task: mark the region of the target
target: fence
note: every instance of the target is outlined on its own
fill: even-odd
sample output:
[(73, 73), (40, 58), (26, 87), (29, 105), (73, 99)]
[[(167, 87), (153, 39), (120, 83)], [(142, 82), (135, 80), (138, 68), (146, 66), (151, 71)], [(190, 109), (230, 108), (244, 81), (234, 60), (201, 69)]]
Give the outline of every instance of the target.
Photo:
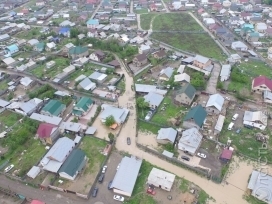
[(107, 64), (101, 63), (96, 61), (90, 60), (90, 63), (94, 64), (108, 68), (116, 69), (115, 68), (115, 67)]

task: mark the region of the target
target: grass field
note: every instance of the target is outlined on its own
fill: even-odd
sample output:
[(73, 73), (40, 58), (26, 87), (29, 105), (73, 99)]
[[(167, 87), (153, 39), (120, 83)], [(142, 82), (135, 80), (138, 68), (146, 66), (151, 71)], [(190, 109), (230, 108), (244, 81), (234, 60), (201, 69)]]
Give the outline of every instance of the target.
[(154, 19), (153, 24), (153, 30), (158, 30), (169, 31), (173, 30), (178, 31), (199, 31), (199, 30), (203, 31), (202, 27), (188, 14), (186, 13), (166, 13), (168, 14), (159, 15)]
[(210, 58), (214, 58), (218, 60), (223, 60), (227, 57), (221, 54), (221, 50), (208, 34), (196, 34), (168, 33), (152, 33), (151, 37), (159, 41), (163, 42), (172, 46), (179, 49), (199, 54)]
[(140, 15), (140, 24), (142, 29), (144, 30), (148, 30), (150, 29), (150, 25), (152, 18), (158, 15), (159, 14), (151, 13), (147, 13), (149, 14), (144, 14)]
[(15, 37), (22, 39), (28, 40), (33, 39), (37, 39), (40, 35), (41, 34), (40, 31), (41, 29), (37, 27), (35, 27), (29, 30), (23, 31), (16, 34)]
[(151, 132), (155, 134), (158, 134), (158, 132), (160, 128), (159, 126), (153, 125), (152, 125), (149, 123), (142, 121), (139, 120), (138, 123), (138, 127), (140, 131), (146, 131)]
[(2, 80), (0, 83), (0, 90), (4, 90), (8, 88), (7, 80)]
[(10, 127), (11, 126), (13, 125), (20, 120), (23, 116), (19, 114), (6, 110), (0, 114), (0, 119), (1, 125)]
[(137, 14), (139, 14), (148, 13), (148, 9), (147, 8), (143, 8), (143, 9), (136, 10), (135, 8), (134, 12)]

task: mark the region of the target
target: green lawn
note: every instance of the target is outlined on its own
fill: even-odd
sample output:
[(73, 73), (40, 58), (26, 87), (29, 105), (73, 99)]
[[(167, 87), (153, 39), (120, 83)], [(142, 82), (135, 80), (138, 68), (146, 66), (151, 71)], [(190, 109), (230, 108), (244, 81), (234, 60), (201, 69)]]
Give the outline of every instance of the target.
[(6, 110), (0, 114), (0, 119), (1, 125), (10, 127), (11, 126), (13, 125), (20, 120), (23, 116), (20, 114), (15, 113), (7, 110)]
[(172, 31), (170, 30), (181, 31), (203, 31), (202, 27), (188, 14), (186, 13), (165, 13), (167, 14), (160, 15), (155, 18), (153, 22), (153, 30)]
[(100, 168), (102, 163), (105, 159), (105, 156), (102, 154), (101, 153), (106, 146), (107, 142), (105, 141), (103, 141), (94, 137), (85, 136), (83, 139), (82, 143), (80, 144), (80, 148), (84, 151), (89, 160), (88, 161), (87, 168), (84, 173), (89, 173), (95, 175), (96, 175)]
[(191, 52), (205, 56), (210, 58), (214, 58), (218, 60), (223, 60), (226, 58), (225, 55), (222, 55), (222, 51), (209, 35), (209, 34), (204, 33), (200, 34), (176, 33), (153, 33), (152, 32), (151, 37), (157, 40), (165, 43), (182, 50)]
[(30, 71), (30, 73), (31, 73), (36, 76), (36, 77), (41, 78), (43, 77), (46, 69), (45, 65), (40, 65)]
[(33, 39), (37, 39), (40, 35), (41, 34), (40, 31), (41, 29), (37, 27), (35, 27), (29, 30), (20, 32), (15, 35), (15, 37), (22, 39), (28, 40)]
[(139, 120), (138, 123), (138, 127), (140, 131), (145, 131), (152, 132), (154, 134), (158, 134), (158, 132), (161, 127), (154, 125), (152, 125), (149, 123), (142, 121)]
[(149, 30), (150, 29), (150, 25), (152, 18), (156, 16), (157, 15), (159, 14), (151, 13), (147, 13), (149, 14), (144, 14), (140, 15), (140, 22), (141, 28), (145, 30)]
[(0, 83), (0, 90), (4, 90), (8, 88), (7, 80), (2, 80)]
[(250, 204), (266, 204), (266, 202), (262, 202), (264, 201), (259, 200), (256, 198), (250, 195), (248, 196), (244, 196), (244, 199)]
[(144, 9), (135, 10), (133, 11), (137, 14), (141, 14), (148, 13), (148, 9), (146, 8), (142, 8)]

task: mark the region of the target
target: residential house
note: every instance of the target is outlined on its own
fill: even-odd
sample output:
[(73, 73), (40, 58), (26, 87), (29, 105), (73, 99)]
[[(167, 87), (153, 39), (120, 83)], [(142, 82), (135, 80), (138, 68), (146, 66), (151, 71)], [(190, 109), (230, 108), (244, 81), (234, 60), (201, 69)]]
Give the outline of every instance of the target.
[(177, 134), (177, 130), (174, 129), (170, 127), (171, 128), (161, 128), (158, 132), (157, 138), (156, 139), (159, 144), (165, 144), (170, 143), (174, 144), (176, 139)]
[(118, 60), (114, 60), (110, 62), (109, 61), (108, 65), (113, 66), (115, 68), (119, 68), (120, 66), (120, 64)]
[(54, 61), (50, 61), (46, 63), (46, 68), (49, 69), (56, 65), (56, 62)]
[(133, 60), (133, 64), (138, 67), (140, 67), (148, 63), (148, 60), (146, 55), (144, 54), (140, 54), (136, 56), (135, 56)]
[(216, 35), (219, 36), (226, 34), (228, 32), (226, 28), (222, 27), (220, 27), (216, 29), (215, 32)]
[(174, 101), (175, 103), (179, 105), (183, 104), (190, 105), (194, 99), (194, 98), (196, 94), (196, 89), (189, 83), (186, 84), (180, 89), (175, 92)]
[(16, 62), (12, 57), (8, 57), (4, 59), (1, 60), (9, 67), (12, 67), (15, 63)]
[(256, 32), (263, 33), (265, 33), (266, 29), (267, 31), (268, 25), (267, 27), (266, 23), (260, 22), (261, 23), (256, 23), (255, 28)]
[(74, 47), (70, 48), (68, 55), (70, 58), (75, 59), (79, 58), (86, 57), (89, 55), (89, 52), (87, 47), (75, 46), (77, 47)]
[(103, 1), (102, 6), (104, 9), (108, 10), (112, 10), (114, 8), (112, 3), (109, 1)]
[(266, 89), (263, 93), (263, 99), (265, 103), (270, 103), (271, 105), (272, 101), (272, 92), (271, 92), (267, 90)]
[(219, 94), (213, 94), (212, 96), (211, 94), (206, 105), (206, 110), (208, 113), (212, 113), (219, 114), (222, 110), (224, 103), (224, 98)]
[(141, 44), (138, 50), (139, 54), (148, 54), (151, 48), (149, 45), (147, 45)]
[(199, 68), (204, 69), (209, 66), (212, 65), (212, 61), (208, 58), (207, 58), (203, 56), (197, 55), (195, 57), (194, 56), (193, 65)]
[(92, 107), (94, 103), (91, 99), (92, 98), (86, 97), (81, 97), (81, 98), (73, 108), (72, 114), (76, 116), (82, 116), (87, 114)]
[(148, 177), (147, 182), (150, 185), (152, 185), (156, 187), (167, 191), (171, 191), (173, 184), (174, 184), (175, 176), (174, 174), (161, 170), (154, 167), (153, 167)]
[(44, 6), (45, 5), (45, 1), (43, 0), (37, 0), (36, 2), (36, 6)]
[(212, 10), (215, 11), (220, 11), (223, 7), (223, 5), (221, 3), (217, 2), (212, 5)]
[(96, 50), (94, 53), (90, 54), (89, 58), (94, 61), (98, 61), (99, 62), (103, 60), (105, 58), (106, 54), (100, 50)]
[(247, 33), (246, 38), (247, 41), (250, 42), (258, 42), (260, 35), (258, 32), (250, 32), (252, 33)]
[(19, 52), (19, 49), (17, 45), (15, 44), (8, 46), (5, 48), (5, 57), (10, 57), (16, 53)]
[(197, 151), (201, 144), (203, 136), (202, 135), (198, 130), (197, 128), (193, 127), (191, 128), (186, 130), (182, 132), (182, 136), (179, 141), (178, 145), (178, 149), (181, 151), (185, 152), (191, 155), (195, 155), (197, 152)]
[(99, 24), (99, 20), (97, 19), (90, 19), (85, 23), (87, 24), (87, 28), (96, 28)]
[[(68, 20), (65, 20), (58, 25), (61, 27), (71, 27), (75, 26), (75, 23), (72, 23), (72, 22)], [(63, 14), (66, 15), (70, 15), (68, 14)], [(69, 19), (69, 16), (65, 16), (68, 17)]]
[(20, 83), (26, 91), (27, 90), (30, 88), (31, 88), (31, 87), (34, 83), (34, 81), (28, 77), (24, 77), (20, 79)]
[(166, 57), (167, 55), (164, 49), (163, 49), (159, 51), (158, 51), (154, 53), (153, 52), (153, 57), (156, 59), (162, 59)]
[(169, 80), (174, 72), (174, 69), (172, 67), (168, 67), (166, 68), (165, 68), (161, 70), (159, 75), (159, 79), (165, 81), (169, 81)]
[(225, 46), (230, 47), (232, 43), (234, 40), (234, 35), (233, 34), (228, 32), (229, 33), (226, 33), (222, 35), (219, 36), (219, 37), (224, 44)]
[(228, 80), (230, 76), (231, 70), (231, 65), (229, 64), (225, 64), (224, 66), (223, 64), (221, 69), (220, 76), (220, 81), (223, 81), (221, 82)]
[(185, 73), (180, 73), (182, 74), (175, 75), (174, 78), (174, 82), (177, 82), (181, 84), (181, 86), (183, 86), (187, 84), (188, 83), (190, 83), (190, 77), (189, 75)]
[(87, 158), (84, 152), (80, 149), (74, 149), (70, 154), (61, 167), (58, 172), (60, 177), (66, 179), (74, 181), (78, 174), (82, 171), (85, 166), (87, 162)]
[(241, 51), (247, 51), (248, 47), (242, 42), (240, 41), (236, 41), (231, 44), (231, 48), (234, 50)]
[(91, 91), (95, 89), (96, 88), (96, 84), (89, 79), (90, 78), (86, 78), (82, 80), (78, 85), (83, 89), (87, 91), (91, 90)]
[(110, 18), (111, 17), (107, 14), (103, 14), (99, 16), (99, 20), (104, 21), (108, 21)]
[(229, 58), (228, 59), (229, 63), (235, 64), (236, 63), (240, 63), (241, 61), (241, 57), (237, 54), (231, 54)]
[(107, 79), (107, 75), (99, 72), (97, 72), (96, 71), (92, 73), (89, 77), (90, 79), (96, 82), (101, 84)]
[(64, 27), (60, 28), (60, 29), (58, 33), (60, 33), (58, 34), (66, 37), (70, 37), (70, 28), (68, 27)]
[(157, 11), (158, 9), (157, 5), (154, 3), (150, 4), (149, 7), (150, 11)]
[(200, 105), (197, 105), (189, 110), (189, 111), (186, 115), (184, 119), (183, 126), (185, 128), (190, 128), (194, 127), (198, 129), (200, 129), (204, 123), (205, 119), (206, 119), (207, 113), (205, 109)]
[(258, 23), (261, 23), (263, 21), (262, 17), (258, 16), (252, 16), (249, 21), (250, 23), (254, 25)]
[(32, 39), (27, 42), (30, 46), (33, 46), (39, 43), (40, 42), (36, 39)]
[(44, 51), (45, 45), (45, 43), (44, 42), (40, 42), (36, 44), (33, 48), (33, 50), (38, 51), (36, 52), (40, 52)]
[(112, 116), (113, 116), (116, 123), (117, 124), (123, 124), (127, 117), (129, 113), (129, 110), (125, 108), (118, 108), (110, 105), (104, 104), (102, 106), (102, 111), (99, 117), (100, 118), (102, 123), (104, 123), (107, 117)]
[(268, 91), (272, 92), (272, 80), (269, 79), (265, 76), (260, 76), (255, 78), (254, 78), (252, 82), (252, 91), (256, 93), (261, 94), (265, 91), (267, 90)]
[(225, 148), (225, 150), (224, 148), (221, 154), (219, 159), (224, 163), (226, 163), (230, 161), (232, 157), (233, 151), (229, 149)]
[(59, 135), (59, 130), (58, 126), (52, 124), (46, 123), (40, 123), (36, 134), (37, 136), (43, 143), (52, 145), (55, 142)]
[(66, 109), (66, 105), (61, 103), (60, 101), (56, 100), (52, 100), (54, 99), (50, 100), (43, 108), (42, 107), (41, 114), (48, 116), (57, 116), (57, 117), (62, 115), (62, 114), (65, 110)]
[(263, 130), (265, 129), (267, 125), (267, 121), (268, 117), (261, 111), (245, 111), (243, 119), (243, 124), (246, 126), (254, 127)]
[(87, 34), (88, 38), (89, 37), (95, 38), (98, 37), (98, 33), (96, 29), (89, 29), (88, 33)]
[(45, 47), (46, 51), (53, 51), (51, 50), (56, 49), (56, 44), (53, 42), (49, 42), (51, 43), (46, 43), (46, 49)]
[(147, 102), (150, 108), (154, 109), (158, 108), (162, 101), (163, 101), (164, 98), (165, 97), (160, 94), (152, 92), (149, 92), (148, 94), (144, 96), (144, 101)]
[(63, 52), (69, 52), (70, 49), (76, 46), (71, 43), (69, 43), (67, 44), (63, 47)]

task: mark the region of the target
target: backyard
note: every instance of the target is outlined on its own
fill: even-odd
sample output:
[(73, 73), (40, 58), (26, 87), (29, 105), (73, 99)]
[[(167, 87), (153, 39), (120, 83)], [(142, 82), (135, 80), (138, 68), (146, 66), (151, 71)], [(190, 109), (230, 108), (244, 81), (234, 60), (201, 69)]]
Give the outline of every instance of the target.
[(149, 30), (150, 29), (150, 25), (152, 18), (153, 18), (159, 14), (151, 13), (147, 13), (149, 14), (144, 14), (140, 15), (140, 22), (141, 28), (145, 30)]
[[(5, 126), (10, 127), (12, 126), (22, 118), (23, 118), (23, 116), (19, 114), (6, 110), (0, 114), (0, 122), (2, 127), (4, 128)], [(0, 130), (3, 131), (3, 130), (4, 129)]]
[(20, 32), (15, 35), (16, 38), (25, 39), (25, 40), (36, 39), (40, 36), (41, 33), (40, 32), (41, 29), (39, 27), (36, 27), (32, 28), (32, 29)]
[(137, 14), (141, 14), (148, 13), (148, 9), (147, 8), (144, 8), (140, 9), (136, 9), (133, 11)]

